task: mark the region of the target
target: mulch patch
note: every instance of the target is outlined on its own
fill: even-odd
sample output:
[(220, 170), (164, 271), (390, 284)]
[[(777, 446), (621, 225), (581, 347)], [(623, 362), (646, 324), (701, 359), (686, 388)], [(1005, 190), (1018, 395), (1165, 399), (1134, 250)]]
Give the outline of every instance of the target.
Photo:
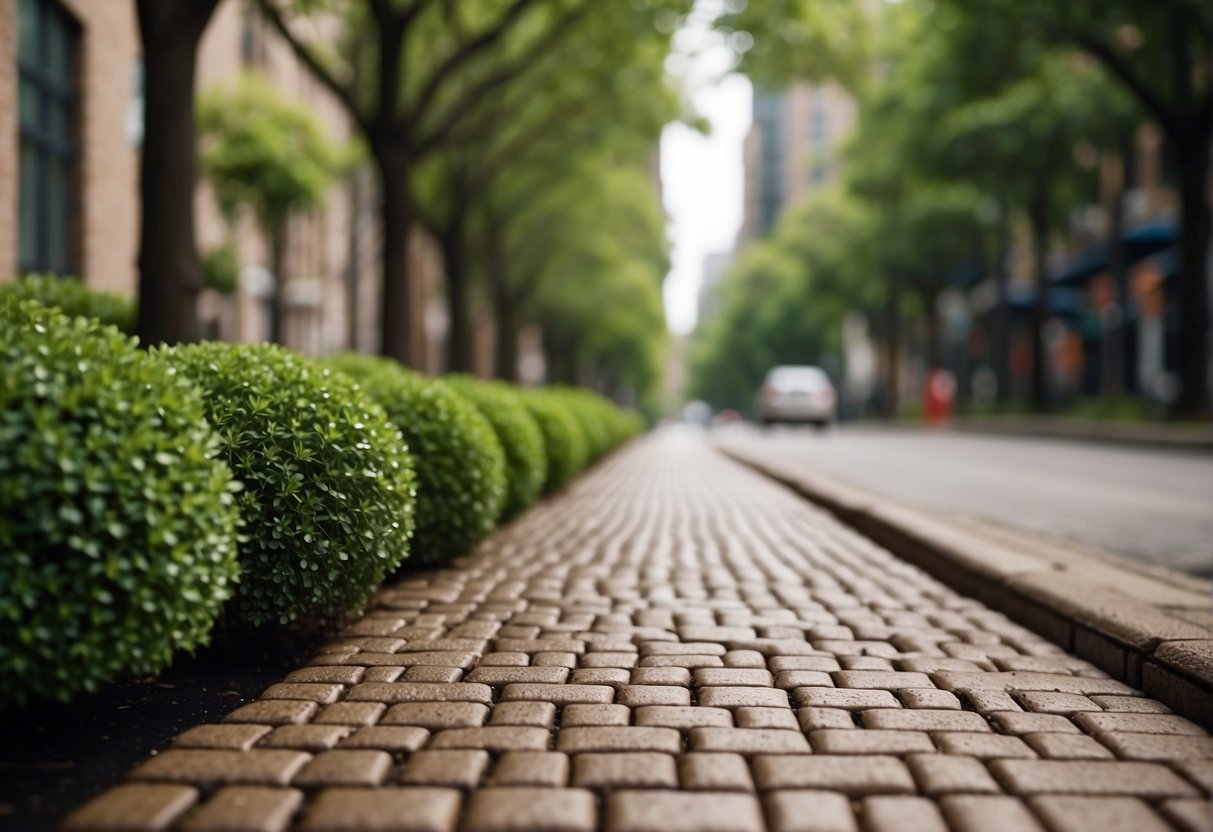
[(270, 629), (229, 635), (225, 642), (180, 658), (157, 678), (118, 682), (68, 703), (41, 702), (0, 714), (0, 830), (48, 830), (67, 813), (93, 795), (119, 782), (129, 769), (169, 743), (180, 732), (201, 723), (215, 722), (306, 661), (325, 633), (316, 628), (302, 633)]

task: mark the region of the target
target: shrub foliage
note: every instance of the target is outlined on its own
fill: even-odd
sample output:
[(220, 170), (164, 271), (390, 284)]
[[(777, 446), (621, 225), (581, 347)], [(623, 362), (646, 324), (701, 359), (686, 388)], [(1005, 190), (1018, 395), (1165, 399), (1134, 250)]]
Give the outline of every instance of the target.
[(539, 496), (547, 475), (547, 460), (543, 435), (536, 421), (518, 394), (506, 383), (485, 381), (468, 376), (449, 376), (444, 379), (462, 396), (472, 402), (492, 426), (505, 453), (508, 494), (503, 516), (512, 517), (530, 507)]
[(522, 390), (523, 400), (538, 424), (543, 435), (548, 459), (548, 470), (543, 493), (551, 493), (560, 489), (586, 466), (588, 459), (588, 445), (583, 429), (567, 403), (556, 392), (540, 389)]
[(29, 274), (11, 283), (0, 283), (0, 295), (11, 295), (19, 299), (33, 299), (46, 306), (58, 308), (69, 317), (83, 316), (96, 319), (102, 323), (114, 326), (126, 334), (134, 334), (136, 319), (136, 305), (130, 300), (118, 295), (89, 288), (79, 278), (49, 274)]
[(236, 579), (236, 514), (230, 470), (220, 458), (219, 441), (205, 419), (201, 395), (185, 378), (138, 349), (134, 340), (87, 318), (69, 319), (58, 311), (0, 295), (0, 564), (0, 702), (21, 702), (38, 695), (63, 699), (124, 674), (149, 674), (167, 665), (175, 651), (203, 644)]
[(407, 370), (390, 360), (349, 353), (330, 357), (330, 365), (358, 379), (369, 395), (381, 404), (399, 428), (416, 460), (418, 475), (415, 556), (428, 563), (442, 562), (465, 552), (492, 530), (506, 502), (505, 456), (492, 427), (477, 409), (443, 382), (423, 377)]
[(375, 587), (407, 557), (413, 524), (414, 470), (399, 433), (384, 413), (345, 376), (287, 350), (275, 346), (208, 343), (163, 349), (157, 353), (166, 366), (176, 367), (202, 387), (208, 416), (222, 439), (228, 463), (245, 487), (238, 497), (246, 533), (239, 552), (243, 575), (237, 601), (240, 614), (254, 624), (276, 620), (284, 623), (312, 612), (327, 614), (361, 607)]

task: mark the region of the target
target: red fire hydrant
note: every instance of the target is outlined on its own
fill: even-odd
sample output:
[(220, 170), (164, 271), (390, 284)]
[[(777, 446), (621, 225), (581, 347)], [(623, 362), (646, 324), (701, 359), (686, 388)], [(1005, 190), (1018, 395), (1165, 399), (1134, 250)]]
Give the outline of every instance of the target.
[(948, 370), (937, 369), (929, 372), (924, 391), (923, 411), (925, 421), (928, 425), (939, 426), (946, 425), (951, 419), (956, 390), (956, 381), (954, 375)]

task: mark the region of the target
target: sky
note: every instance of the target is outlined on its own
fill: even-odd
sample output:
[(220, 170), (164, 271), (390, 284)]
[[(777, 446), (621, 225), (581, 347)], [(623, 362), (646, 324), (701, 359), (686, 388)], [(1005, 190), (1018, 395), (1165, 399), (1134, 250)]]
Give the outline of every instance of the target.
[[(748, 79), (728, 72), (733, 55), (717, 34), (708, 28), (712, 10), (699, 8), (685, 27), (675, 35), (675, 51), (666, 68), (682, 81), (695, 112), (711, 121), (711, 132), (706, 136), (680, 123), (668, 125), (663, 132), (660, 148), (664, 207), (669, 218), (668, 233), (673, 246), (672, 267), (664, 283), (666, 318), (671, 331), (682, 334), (694, 328), (704, 255), (731, 249), (742, 218), (743, 194), (743, 166), (742, 143), (751, 121), (751, 89)], [(712, 5), (701, 1), (700, 7)]]

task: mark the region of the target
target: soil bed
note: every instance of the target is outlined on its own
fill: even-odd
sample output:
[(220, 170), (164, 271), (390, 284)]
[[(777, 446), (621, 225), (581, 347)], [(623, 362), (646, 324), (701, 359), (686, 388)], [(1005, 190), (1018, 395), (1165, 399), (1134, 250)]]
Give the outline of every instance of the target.
[(206, 648), (193, 657), (183, 656), (156, 679), (119, 682), (67, 704), (42, 702), (0, 714), (0, 830), (48, 830), (69, 811), (97, 793), (119, 782), (130, 768), (166, 746), (175, 735), (199, 723), (219, 721), (228, 712), (256, 697), (262, 690), (305, 662), (322, 636), (259, 631), (231, 637), (226, 645)]

